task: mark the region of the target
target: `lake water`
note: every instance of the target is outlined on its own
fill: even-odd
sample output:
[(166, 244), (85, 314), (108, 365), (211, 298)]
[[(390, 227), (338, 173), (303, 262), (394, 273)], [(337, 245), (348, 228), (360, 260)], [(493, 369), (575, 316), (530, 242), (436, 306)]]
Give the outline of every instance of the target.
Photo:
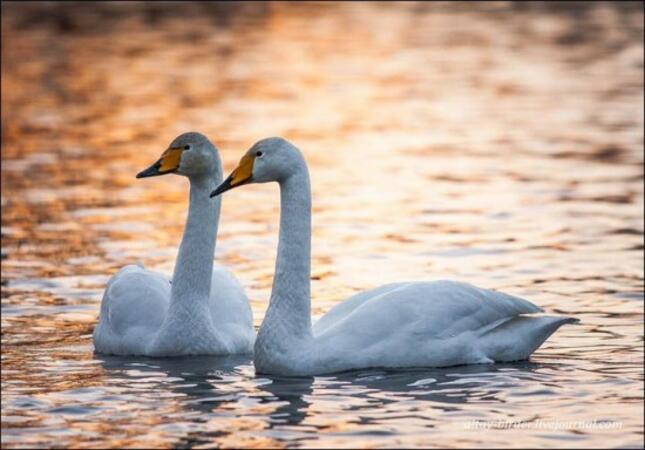
[[(396, 3), (258, 4), (20, 4), (2, 3), (2, 447), (215, 447), (643, 447), (643, 5), (530, 6), (502, 3), (469, 5)], [(302, 149), (310, 166), (314, 201), (312, 303), (316, 318), (354, 292), (394, 281), (452, 278), (526, 297), (549, 312), (576, 316), (582, 323), (561, 328), (527, 362), (404, 371), (365, 370), (337, 375), (293, 379), (256, 376), (250, 357), (161, 359), (103, 357), (94, 354), (91, 339), (105, 282), (122, 265), (137, 262), (170, 274), (187, 208), (187, 181), (177, 175), (136, 181), (134, 175), (154, 161), (177, 133), (200, 130), (218, 144), (227, 172), (254, 141), (270, 135), (283, 135)], [(270, 291), (277, 240), (279, 205), (276, 185), (258, 185), (236, 190), (224, 197), (216, 259), (234, 270), (252, 301), (256, 326), (262, 322)]]

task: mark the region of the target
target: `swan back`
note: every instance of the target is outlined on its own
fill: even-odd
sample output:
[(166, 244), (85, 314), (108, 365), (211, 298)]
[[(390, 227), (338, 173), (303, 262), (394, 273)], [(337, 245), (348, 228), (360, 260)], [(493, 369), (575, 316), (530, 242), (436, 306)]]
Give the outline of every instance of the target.
[(94, 342), (96, 351), (109, 354), (145, 354), (146, 349), (151, 343), (156, 332), (164, 321), (168, 308), (170, 296), (170, 283), (167, 277), (162, 274), (147, 270), (137, 265), (128, 265), (119, 270), (109, 281), (102, 299), (99, 320), (93, 334)]

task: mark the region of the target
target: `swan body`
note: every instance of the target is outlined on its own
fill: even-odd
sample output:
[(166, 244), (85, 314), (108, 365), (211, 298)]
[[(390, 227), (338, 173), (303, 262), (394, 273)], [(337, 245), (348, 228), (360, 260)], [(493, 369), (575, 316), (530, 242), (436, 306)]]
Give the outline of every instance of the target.
[(108, 281), (101, 303), (99, 322), (93, 333), (95, 349), (98, 353), (121, 355), (171, 356), (252, 353), (254, 341), (252, 314), (244, 289), (229, 270), (212, 262), (219, 217), (220, 203), (211, 201), (207, 193), (222, 180), (220, 160), (217, 151), (207, 138), (197, 133), (185, 133), (174, 140), (160, 160), (148, 169), (140, 173), (138, 177), (177, 173), (187, 176), (190, 181), (190, 197), (188, 217), (176, 263), (172, 282), (163, 274), (148, 270), (139, 265), (126, 265)]
[(257, 142), (243, 157), (238, 167), (211, 195), (216, 195), (245, 183), (277, 181), (280, 185), (281, 199), (280, 233), (274, 280), (269, 307), (255, 342), (254, 362), (257, 372), (281, 375), (312, 375), (375, 367), (437, 367), (467, 364), (525, 360), (561, 325), (577, 321), (568, 317), (540, 315), (541, 309), (524, 299), (454, 281), (415, 282), (393, 283), (360, 293), (335, 306), (312, 327), (310, 315), (310, 271), (311, 199), (308, 170), (301, 152), (283, 138), (270, 138)]
[[(569, 318), (549, 316), (527, 316), (543, 311), (528, 301), (502, 293), (479, 288), (466, 283), (441, 280), (432, 282), (393, 283), (359, 294), (340, 304), (353, 303), (346, 311), (331, 311), (314, 324), (312, 333), (320, 362), (313, 361), (313, 366), (323, 366), (325, 371), (346, 370), (347, 360), (360, 367), (382, 367), (447, 366), (465, 364), (513, 361), (527, 359), (560, 325), (573, 321)], [(396, 330), (393, 334), (384, 330)]]

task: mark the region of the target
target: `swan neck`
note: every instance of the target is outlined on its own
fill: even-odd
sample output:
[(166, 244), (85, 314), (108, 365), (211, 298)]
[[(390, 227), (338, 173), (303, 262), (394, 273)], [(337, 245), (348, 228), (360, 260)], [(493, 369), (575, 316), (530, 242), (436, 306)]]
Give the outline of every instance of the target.
[(311, 226), (311, 196), (309, 175), (305, 164), (302, 160), (302, 168), (280, 182), (281, 206), (279, 240), (274, 278), (270, 304), (265, 322), (281, 322), (281, 329), (293, 337), (306, 337), (311, 335), (310, 300)]
[(221, 182), (221, 170), (218, 176), (190, 178), (190, 190), (188, 215), (173, 274), (171, 293), (171, 305), (175, 303), (207, 301), (210, 293), (214, 254), (221, 202), (219, 197), (213, 199), (209, 197), (210, 192)]

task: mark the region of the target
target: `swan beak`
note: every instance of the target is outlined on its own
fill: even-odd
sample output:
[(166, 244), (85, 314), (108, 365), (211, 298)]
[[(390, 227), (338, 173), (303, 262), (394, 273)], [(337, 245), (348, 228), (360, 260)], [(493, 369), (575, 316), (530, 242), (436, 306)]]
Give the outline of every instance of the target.
[(136, 175), (136, 178), (141, 178), (157, 176), (175, 172), (179, 167), (183, 148), (180, 147), (176, 148), (169, 148), (162, 154), (161, 158), (149, 167)]
[(253, 155), (245, 154), (238, 165), (224, 182), (219, 185), (216, 189), (211, 192), (210, 196), (211, 198), (236, 187), (253, 182), (252, 176), (254, 159)]
[(220, 195), (220, 194), (229, 190), (233, 188), (234, 186), (230, 185), (232, 180), (233, 176), (232, 174), (215, 189), (210, 193), (210, 198)]

